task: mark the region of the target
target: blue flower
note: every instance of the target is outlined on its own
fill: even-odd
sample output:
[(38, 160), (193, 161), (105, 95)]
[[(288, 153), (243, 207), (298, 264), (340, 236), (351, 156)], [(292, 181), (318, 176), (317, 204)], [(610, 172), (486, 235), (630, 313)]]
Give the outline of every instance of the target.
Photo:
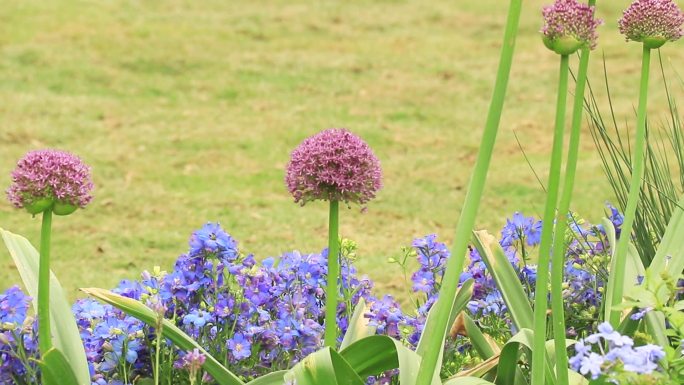
[(236, 333), (232, 338), (227, 341), (227, 347), (230, 351), (232, 355), (235, 359), (239, 361), (251, 357), (251, 342), (240, 333)]

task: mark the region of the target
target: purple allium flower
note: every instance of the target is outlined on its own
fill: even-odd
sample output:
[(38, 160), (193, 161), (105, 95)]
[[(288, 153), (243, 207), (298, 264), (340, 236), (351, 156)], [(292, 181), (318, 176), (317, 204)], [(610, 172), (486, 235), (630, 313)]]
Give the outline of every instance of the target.
[(368, 145), (361, 139), (347, 130), (332, 128), (321, 132), (306, 139), (293, 151), (287, 167), (286, 184), (295, 201), (303, 205), (309, 201), (318, 200), (353, 202), (363, 205), (375, 197), (376, 192), (382, 187), (381, 179), (382, 175), (380, 163)]
[(658, 48), (668, 41), (675, 41), (684, 35), (682, 24), (684, 24), (684, 14), (674, 1), (670, 0), (635, 0), (623, 13), (622, 18), (618, 21), (620, 32), (629, 40), (645, 43), (648, 48)]
[(12, 173), (13, 183), (6, 192), (11, 203), (18, 208), (26, 208), (34, 214), (41, 212), (55, 204), (56, 213), (60, 213), (58, 207), (84, 207), (92, 200), (91, 191), (93, 187), (90, 174), (90, 167), (84, 164), (80, 158), (70, 153), (51, 149), (28, 152), (17, 164), (16, 168)]
[(557, 53), (563, 55), (567, 55), (572, 53), (583, 47), (595, 48), (598, 35), (596, 29), (603, 21), (594, 17), (595, 7), (580, 3), (576, 0), (557, 0), (553, 5), (549, 5), (543, 8), (542, 12), (544, 20), (544, 25), (541, 30), (544, 42), (547, 47)]

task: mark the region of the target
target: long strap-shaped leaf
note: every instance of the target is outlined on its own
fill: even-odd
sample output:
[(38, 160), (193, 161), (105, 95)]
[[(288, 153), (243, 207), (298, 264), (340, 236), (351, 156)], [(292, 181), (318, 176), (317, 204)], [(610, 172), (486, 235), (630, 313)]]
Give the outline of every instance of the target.
[[(634, 245), (630, 243), (627, 255), (625, 278), (624, 282), (617, 282), (614, 275), (610, 274), (608, 279), (606, 291), (604, 313), (604, 318), (608, 320), (610, 312), (610, 305), (607, 301), (611, 298), (615, 285), (620, 284), (624, 286), (623, 292), (628, 293), (631, 287), (636, 284), (636, 277), (646, 275), (642, 260)], [(666, 346), (669, 342), (666, 332), (665, 319), (662, 313), (655, 311), (651, 311), (646, 314), (644, 320), (648, 333), (654, 337), (655, 341), (662, 346)], [(615, 263), (615, 259), (613, 257), (616, 243), (615, 228), (610, 220), (604, 218), (603, 225), (609, 242), (611, 247), (611, 272)], [(628, 323), (629, 319), (625, 318), (622, 323)], [(672, 218), (678, 215), (675, 213)], [(625, 313), (629, 312), (628, 308)]]
[(247, 383), (247, 385), (283, 385), (285, 381), (285, 377), (288, 371), (284, 370), (280, 370), (282, 371), (273, 372), (263, 376), (255, 379)]
[(294, 379), (297, 385), (364, 385), (364, 382), (350, 365), (341, 355), (328, 347), (326, 347), (318, 351), (309, 355), (296, 365), (291, 370), (286, 376), (286, 379)]
[(43, 356), (39, 362), (43, 379), (43, 383), (47, 385), (78, 385), (79, 383), (72, 369), (70, 364), (64, 355), (60, 351), (53, 347)]
[[(220, 385), (242, 385), (244, 384), (238, 377), (223, 366), (212, 356), (207, 352), (195, 341), (169, 320), (163, 320), (162, 334), (180, 348), (187, 351), (197, 349), (207, 357), (203, 367)], [(133, 299), (116, 294), (108, 290), (97, 288), (82, 288), (83, 292), (111, 305), (151, 326), (155, 326), (157, 321), (157, 314), (151, 309), (142, 303)]]
[[(518, 364), (518, 357), (522, 350), (527, 352), (530, 358), (533, 344), (533, 337), (534, 333), (529, 329), (522, 329), (507, 342), (502, 349), (497, 370), (497, 374), (496, 385), (511, 385), (515, 383), (520, 383), (519, 378), (515, 378), (520, 376)], [(545, 381), (548, 383), (550, 378), (551, 370), (550, 366), (546, 365), (547, 376)]]
[(450, 379), (444, 382), (443, 385), (495, 385), (491, 382), (477, 377), (458, 377), (456, 378)]
[(364, 299), (360, 298), (356, 306), (352, 316), (349, 322), (349, 325), (341, 343), (340, 350), (344, 349), (353, 343), (369, 336), (375, 335), (377, 327), (369, 325), (369, 319), (364, 316), (369, 309)]
[[(79, 385), (89, 385), (91, 381), (85, 352), (78, 328), (69, 303), (59, 282), (55, 276), (51, 273), (50, 288), (51, 293), (50, 300), (51, 328), (54, 347), (58, 352), (69, 364), (77, 380)], [(26, 238), (0, 228), (0, 233), (17, 268), (23, 282), (29, 294), (33, 299), (34, 310), (36, 310), (37, 302), (39, 255), (37, 251)]]
[[(377, 375), (389, 370), (398, 368), (400, 383), (411, 385), (415, 383), (421, 359), (418, 354), (405, 346), (401, 342), (387, 336), (376, 335), (359, 340), (340, 352), (342, 356), (354, 370), (360, 376), (364, 378), (368, 376)], [(440, 385), (438, 373), (433, 379), (431, 385)]]
[(666, 271), (673, 277), (678, 277), (684, 269), (684, 232), (684, 203), (684, 195), (679, 201), (669, 222), (664, 235), (649, 268), (658, 274)]
[(514, 324), (519, 331), (525, 328), (533, 329), (533, 311), (519, 278), (503, 250), (494, 237), (486, 231), (475, 231), (473, 239), (476, 248), (499, 289), (511, 315)]

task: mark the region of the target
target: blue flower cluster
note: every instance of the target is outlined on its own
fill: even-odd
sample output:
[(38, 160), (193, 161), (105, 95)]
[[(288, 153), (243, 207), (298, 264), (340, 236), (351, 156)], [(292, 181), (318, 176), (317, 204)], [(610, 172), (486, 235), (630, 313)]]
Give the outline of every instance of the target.
[[(569, 362), (572, 369), (584, 375), (590, 374), (593, 380), (603, 375), (612, 375), (617, 369), (639, 374), (650, 374), (659, 368), (658, 362), (666, 356), (663, 348), (657, 345), (649, 344), (635, 347), (632, 338), (622, 335), (616, 331), (607, 322), (599, 325), (598, 332), (590, 335), (584, 339), (577, 342), (574, 347), (576, 353)], [(607, 345), (607, 351), (603, 346)]]
[(38, 342), (33, 330), (37, 328), (36, 323), (31, 317), (27, 317), (27, 312), (30, 305), (31, 298), (25, 295), (18, 286), (12, 286), (5, 292), (0, 294), (0, 384), (29, 384), (38, 383), (37, 365), (30, 359), (38, 354)]
[[(172, 271), (165, 272), (158, 268), (151, 272), (145, 271), (137, 281), (124, 280), (113, 290), (118, 294), (142, 301), (193, 337), (211, 354), (241, 376), (251, 378), (289, 367), (322, 346), (328, 250), (313, 254), (304, 254), (294, 251), (258, 263), (252, 255), (245, 255), (239, 249), (236, 241), (217, 224), (209, 223), (191, 235), (188, 252), (178, 258)], [(152, 377), (153, 356), (160, 348), (163, 364), (160, 373), (179, 384), (187, 384), (188, 352), (180, 352), (164, 338), (157, 342), (155, 327), (150, 327), (112, 307), (90, 299), (80, 299), (73, 307), (90, 366), (94, 385), (127, 384), (137, 378)], [(415, 347), (421, 336), (429, 310), (436, 301), (450, 254), (445, 244), (432, 234), (413, 241), (410, 255), (414, 257), (418, 268), (410, 276), (414, 309), (404, 313), (398, 301), (388, 294), (377, 299), (371, 293), (373, 282), (365, 277), (359, 277), (352, 263), (353, 247), (344, 246), (341, 257), (340, 296), (336, 321), (342, 336), (346, 330), (349, 318), (361, 297), (370, 306), (365, 316), (378, 333), (393, 337)], [(599, 226), (586, 226), (572, 216), (566, 242), (569, 246), (564, 296), (569, 307), (579, 306), (583, 312), (568, 312), (568, 335), (578, 334), (574, 330), (593, 330), (607, 266), (605, 234)], [(38, 356), (34, 322), (27, 314), (30, 299), (14, 286), (0, 296), (0, 383), (35, 383), (39, 375), (32, 359)], [(460, 283), (474, 279), (474, 292), (467, 308), (480, 327), (494, 337), (508, 338), (512, 324), (502, 297), (478, 252), (471, 248), (468, 265), (460, 277)], [(537, 266), (528, 263), (531, 250), (538, 246), (542, 223), (516, 212), (502, 230), (500, 243), (532, 299)], [(454, 337), (444, 348), (462, 354), (470, 348), (467, 338)], [(392, 383), (396, 373), (389, 372), (381, 376), (369, 379), (369, 383)], [(456, 371), (460, 366), (446, 360), (445, 365), (453, 364)], [(615, 222), (619, 221), (619, 212), (614, 215)]]

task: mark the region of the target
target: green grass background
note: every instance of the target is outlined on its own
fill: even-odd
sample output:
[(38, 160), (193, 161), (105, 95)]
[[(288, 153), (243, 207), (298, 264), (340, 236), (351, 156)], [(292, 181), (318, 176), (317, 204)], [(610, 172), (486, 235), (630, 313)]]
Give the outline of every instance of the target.
[[(53, 267), (72, 296), (83, 286), (110, 287), (157, 265), (170, 270), (176, 255), (185, 252), (188, 235), (207, 221), (219, 221), (240, 243), (243, 250), (264, 258), (292, 249), (313, 252), (325, 247), (327, 206), (322, 202), (298, 207), (285, 190), (283, 176), (289, 152), (305, 137), (327, 127), (347, 127), (368, 141), (382, 161), (385, 187), (364, 214), (356, 207), (341, 212), (341, 234), (358, 242), (359, 269), (377, 281), (381, 290), (399, 293), (403, 282), (399, 270), (385, 262), (415, 237), (434, 232), (450, 244), (477, 150), (493, 84), (507, 4), (504, 0), (454, 1), (367, 1), (48, 1), (24, 0), (3, 3), (0, 11), (0, 185), (5, 189), (15, 162), (28, 150), (47, 146), (74, 151), (93, 167), (96, 199), (86, 210), (54, 221)], [(544, 194), (516, 144), (516, 132), (534, 167), (545, 180), (551, 137), (558, 57), (545, 49), (539, 38), (541, 0), (526, 1), (507, 103), (477, 226), (498, 232), (506, 217), (516, 210), (535, 216), (543, 210)], [(597, 87), (602, 79), (601, 54), (605, 54), (618, 118), (633, 126), (633, 104), (636, 100), (641, 49), (636, 43), (626, 44), (617, 31), (616, 21), (628, 1), (599, 2), (599, 15), (606, 20), (590, 75)], [(586, 127), (573, 208), (595, 222), (602, 216), (604, 202), (612, 197)], [(39, 219), (14, 209), (3, 199), (0, 203), (0, 226), (38, 241)], [(5, 249), (0, 247), (0, 290), (20, 280)], [(662, 88), (654, 73), (650, 117), (666, 118)], [(675, 68), (684, 58), (682, 43), (666, 45), (663, 52)]]

